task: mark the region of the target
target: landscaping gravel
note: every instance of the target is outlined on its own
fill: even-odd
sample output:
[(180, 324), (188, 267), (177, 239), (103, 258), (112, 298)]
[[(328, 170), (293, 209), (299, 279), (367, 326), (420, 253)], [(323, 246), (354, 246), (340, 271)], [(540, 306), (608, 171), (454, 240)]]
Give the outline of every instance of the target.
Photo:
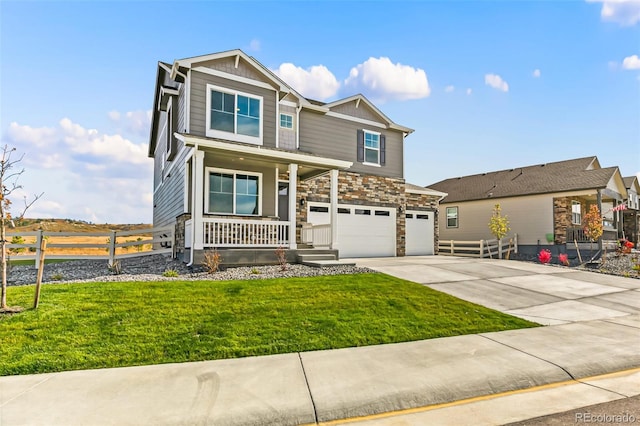
[[(343, 266), (315, 268), (297, 264), (288, 265), (286, 270), (282, 271), (280, 265), (242, 267), (228, 268), (212, 274), (207, 273), (200, 264), (190, 268), (183, 262), (164, 255), (150, 255), (150, 256), (131, 258), (121, 260), (121, 273), (117, 274), (109, 268), (106, 260), (77, 260), (45, 264), (43, 275), (43, 283), (94, 282), (181, 280), (237, 280), (291, 277), (300, 277), (364, 273), (371, 273), (376, 271), (366, 268), (352, 266)], [(8, 272), (8, 285), (26, 285), (35, 283), (37, 270), (34, 265), (12, 265)], [(173, 270), (178, 273), (178, 277), (165, 277), (161, 274), (168, 270)]]

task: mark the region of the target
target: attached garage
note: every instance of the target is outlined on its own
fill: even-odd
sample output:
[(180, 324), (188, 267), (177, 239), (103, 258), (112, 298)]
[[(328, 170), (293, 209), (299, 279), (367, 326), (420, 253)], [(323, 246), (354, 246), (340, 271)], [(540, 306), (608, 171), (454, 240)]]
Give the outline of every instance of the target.
[(435, 219), (434, 221), (435, 212), (413, 211), (409, 209), (406, 213), (406, 226), (405, 251), (406, 255), (434, 255), (434, 229)]
[[(396, 208), (370, 206), (339, 204), (337, 219), (338, 246), (341, 258), (368, 257), (384, 257), (396, 255)], [(330, 223), (329, 203), (309, 202), (307, 221), (315, 225)]]

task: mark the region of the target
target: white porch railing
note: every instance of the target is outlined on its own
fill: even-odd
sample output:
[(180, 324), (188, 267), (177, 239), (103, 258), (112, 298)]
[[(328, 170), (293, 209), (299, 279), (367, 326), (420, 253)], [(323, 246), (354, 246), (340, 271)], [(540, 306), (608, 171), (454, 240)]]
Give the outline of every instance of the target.
[[(201, 231), (203, 234), (203, 247), (271, 247), (288, 246), (289, 242), (289, 222), (279, 221), (248, 220), (236, 219), (213, 218), (203, 218), (203, 225)], [(189, 236), (192, 229), (192, 221), (187, 221), (185, 225), (185, 235)]]
[(326, 224), (314, 225), (309, 223), (305, 223), (302, 227), (301, 236), (301, 243), (311, 245), (315, 247), (331, 247), (331, 224)]

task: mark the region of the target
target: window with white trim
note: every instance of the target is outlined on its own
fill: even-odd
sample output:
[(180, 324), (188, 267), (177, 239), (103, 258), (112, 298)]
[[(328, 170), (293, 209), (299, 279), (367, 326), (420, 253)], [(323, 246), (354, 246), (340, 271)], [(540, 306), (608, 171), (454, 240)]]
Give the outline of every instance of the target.
[(458, 207), (447, 207), (446, 210), (446, 220), (447, 222), (446, 227), (449, 228), (458, 228)]
[(262, 145), (262, 129), (263, 101), (262, 97), (215, 86), (208, 83), (207, 88), (207, 95), (206, 136), (214, 137), (255, 144)]
[(572, 201), (571, 210), (572, 220), (572, 224), (580, 225), (582, 223), (581, 210), (581, 203), (577, 201)]
[(293, 129), (293, 116), (289, 114), (280, 113), (280, 127), (282, 128), (289, 129)]
[(359, 129), (357, 132), (357, 161), (369, 166), (384, 166), (386, 157), (385, 149), (386, 141), (385, 135), (380, 133), (364, 129)]
[(262, 174), (251, 172), (226, 170), (222, 169), (207, 168), (205, 213), (216, 214), (255, 215), (261, 215), (261, 190)]

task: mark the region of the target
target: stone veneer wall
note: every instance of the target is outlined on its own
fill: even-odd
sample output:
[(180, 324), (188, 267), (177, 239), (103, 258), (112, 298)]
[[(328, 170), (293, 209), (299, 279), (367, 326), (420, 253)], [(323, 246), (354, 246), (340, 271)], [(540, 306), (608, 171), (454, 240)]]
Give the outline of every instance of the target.
[[(361, 205), (367, 205), (398, 208), (402, 206), (404, 210), (406, 204), (404, 179), (367, 175), (350, 172), (340, 171), (338, 177), (338, 195), (339, 203)], [(305, 181), (298, 181), (296, 202), (300, 207), (300, 200), (304, 198), (306, 202), (330, 202), (330, 177), (328, 174)], [(405, 256), (405, 214), (396, 213), (396, 256)], [(307, 222), (307, 208), (297, 208), (297, 226), (296, 235), (299, 242), (302, 223)]]
[[(433, 212), (434, 216), (434, 254), (438, 254), (439, 232), (439, 225), (438, 204), (439, 196), (420, 194), (406, 193), (406, 203), (405, 210), (411, 210)], [(403, 239), (404, 237), (404, 231), (403, 233)]]
[(176, 256), (185, 252), (185, 224), (187, 220), (191, 219), (191, 213), (185, 213), (180, 215), (176, 218), (175, 233), (175, 242), (176, 246), (175, 250)]

